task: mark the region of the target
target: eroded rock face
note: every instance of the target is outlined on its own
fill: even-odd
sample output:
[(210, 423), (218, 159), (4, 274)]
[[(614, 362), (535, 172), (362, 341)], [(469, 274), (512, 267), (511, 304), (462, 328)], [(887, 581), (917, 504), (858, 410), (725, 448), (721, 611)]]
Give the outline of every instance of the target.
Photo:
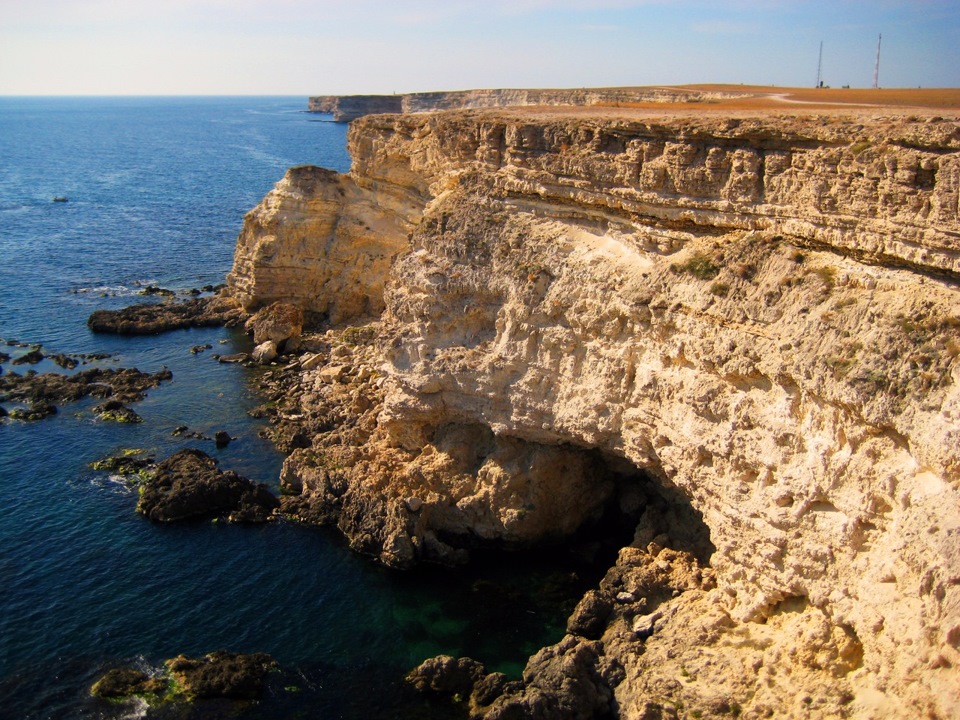
[(383, 309), (383, 283), (393, 259), (407, 246), (407, 236), (424, 203), (415, 191), (393, 185), (385, 187), (382, 192), (365, 192), (351, 179), (317, 167), (293, 167), (259, 205), (247, 214), (237, 245), (233, 268), (228, 277), (229, 292), (249, 313), (277, 300), (297, 306), (310, 318), (325, 318), (334, 323), (364, 315), (377, 316)]
[[(716, 550), (709, 557), (649, 539), (624, 550), (617, 585), (599, 587), (550, 658), (578, 657), (595, 690), (586, 713), (616, 707), (622, 717), (668, 717), (682, 706), (709, 715), (805, 717), (956, 715), (960, 626), (960, 556), (953, 537), (960, 526), (960, 298), (954, 281), (960, 271), (960, 130), (956, 121), (894, 118), (683, 118), (627, 121), (476, 112), (364, 119), (351, 126), (352, 174), (290, 200), (293, 239), (302, 227), (350, 224), (352, 201), (327, 201), (331, 187), (348, 186), (362, 207), (403, 208), (381, 227), (407, 251), (368, 276), (371, 294), (387, 289), (367, 365), (385, 376), (372, 392), (341, 382), (349, 373), (316, 368), (297, 403), (306, 414), (323, 404), (328, 422), (288, 459), (284, 475), (300, 510), (341, 526), (356, 547), (398, 566), (451, 553), (450, 536), (523, 539), (528, 517), (543, 518), (536, 533), (582, 509), (581, 522), (613, 497), (603, 473), (536, 474), (538, 452), (555, 468), (559, 452), (586, 459), (593, 453), (649, 474), (698, 513)], [(328, 275), (343, 265), (300, 250), (279, 221), (260, 242), (251, 223), (238, 243), (235, 288), (262, 287), (261, 304), (301, 291), (272, 283), (279, 265), (300, 267), (307, 291), (298, 302), (324, 312), (341, 300)], [(642, 603), (644, 578), (662, 570), (667, 597)], [(342, 322), (376, 308), (372, 299), (330, 313)], [(288, 204), (280, 187), (262, 206), (281, 219)], [(348, 252), (352, 241), (329, 231), (327, 257)], [(557, 692), (546, 682), (509, 702)], [(356, 423), (340, 430), (351, 402)], [(538, 662), (529, 679), (551, 674)], [(573, 502), (550, 510), (558, 496)]]

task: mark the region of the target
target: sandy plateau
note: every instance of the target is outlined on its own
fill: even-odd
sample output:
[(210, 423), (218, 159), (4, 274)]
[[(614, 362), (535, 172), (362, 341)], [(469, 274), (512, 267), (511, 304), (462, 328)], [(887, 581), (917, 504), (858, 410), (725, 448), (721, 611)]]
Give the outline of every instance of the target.
[(553, 542), (613, 516), (637, 529), (602, 582), (579, 603), (563, 640), (532, 657), (522, 682), (510, 683), (463, 664), (473, 717), (762, 718), (960, 718), (960, 141), (956, 90), (931, 94), (810, 91), (784, 103), (781, 90), (765, 89), (751, 97), (685, 105), (470, 109), (362, 117), (349, 130), (353, 168), (347, 176), (309, 167), (294, 168), (246, 219), (228, 284), (248, 311), (278, 301), (295, 304), (326, 331), (297, 362), (298, 378), (277, 419), (300, 433), (284, 468), (287, 512), (339, 526), (355, 548), (397, 568), (425, 562), (461, 563), (473, 547), (522, 547)]

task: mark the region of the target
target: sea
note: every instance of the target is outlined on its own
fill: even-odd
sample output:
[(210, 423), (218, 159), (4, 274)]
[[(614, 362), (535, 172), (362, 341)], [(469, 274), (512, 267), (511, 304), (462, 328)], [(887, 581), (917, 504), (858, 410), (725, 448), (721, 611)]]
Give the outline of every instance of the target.
[[(565, 620), (587, 583), (595, 581), (571, 554), (559, 551), (480, 555), (467, 568), (390, 571), (349, 550), (336, 531), (283, 521), (253, 526), (201, 521), (159, 526), (136, 514), (137, 492), (118, 478), (91, 468), (91, 462), (120, 452), (139, 451), (163, 458), (185, 447), (199, 447), (228, 468), (278, 490), (282, 456), (259, 434), (264, 422), (247, 415), (258, 403), (255, 369), (215, 362), (213, 355), (249, 350), (251, 340), (238, 329), (191, 329), (144, 337), (95, 336), (85, 325), (90, 312), (156, 299), (140, 294), (151, 285), (180, 293), (224, 282), (244, 217), (292, 165), (313, 164), (345, 172), (349, 169), (345, 125), (306, 111), (305, 97), (0, 97), (0, 352), (10, 355), (1, 372), (68, 372), (47, 359), (34, 365), (11, 364), (36, 344), (47, 354), (108, 355), (77, 367), (135, 367), (148, 373), (170, 368), (174, 377), (131, 406), (145, 422), (124, 425), (97, 419), (91, 400), (62, 405), (56, 415), (34, 422), (0, 419), (0, 719), (67, 718), (377, 718), (443, 717), (462, 709), (412, 696), (401, 677), (425, 659), (440, 654), (467, 655), (517, 679), (530, 653), (563, 637)], [(90, 696), (90, 686), (110, 667), (135, 667), (158, 673), (164, 660), (182, 654), (195, 657), (218, 650), (270, 653), (280, 665), (259, 701), (150, 704), (140, 701), (112, 703)], [(223, 429), (235, 440), (220, 449), (212, 441), (173, 434), (182, 425), (206, 438)], [(208, 343), (213, 348), (196, 354), (189, 349)]]

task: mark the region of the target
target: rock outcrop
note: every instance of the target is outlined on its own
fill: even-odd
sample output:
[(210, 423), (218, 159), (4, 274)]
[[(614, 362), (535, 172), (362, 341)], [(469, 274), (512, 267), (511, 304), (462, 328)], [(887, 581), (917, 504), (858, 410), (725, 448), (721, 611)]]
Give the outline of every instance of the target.
[(214, 296), (180, 301), (171, 301), (156, 303), (140, 303), (118, 310), (97, 310), (88, 317), (88, 326), (93, 332), (126, 335), (151, 335), (178, 329), (198, 327), (234, 326), (242, 320), (243, 314), (236, 302), (220, 296)]
[[(490, 717), (721, 717), (956, 717), (960, 653), (960, 353), (960, 123), (933, 117), (570, 116), (505, 110), (365, 117), (350, 127), (351, 175), (294, 169), (247, 219), (230, 279), (231, 292), (249, 308), (283, 300), (342, 324), (380, 316), (365, 350), (356, 357), (326, 355), (303, 373), (300, 412), (319, 423), (297, 441), (283, 481), (303, 515), (339, 525), (357, 548), (398, 566), (425, 560), (454, 561), (475, 543), (527, 544), (557, 539), (615, 505), (638, 516), (663, 503), (671, 523), (638, 532), (604, 580), (573, 614), (565, 640), (531, 659), (522, 686), (486, 693), (474, 712)], [(358, 381), (362, 367), (383, 377)], [(564, 668), (576, 670), (576, 680), (563, 684)]]
[(154, 471), (143, 480), (136, 511), (154, 521), (167, 522), (206, 517), (224, 517), (233, 522), (262, 522), (270, 520), (279, 503), (264, 484), (258, 484), (231, 471), (222, 471), (217, 468), (217, 461), (199, 450), (185, 449), (160, 462)]
[(228, 277), (229, 292), (249, 313), (276, 301), (299, 306), (310, 323), (323, 318), (335, 323), (362, 315), (378, 316), (384, 309), (383, 283), (395, 257), (408, 246), (407, 237), (417, 223), (426, 199), (418, 188), (402, 183), (390, 183), (377, 193), (358, 185), (351, 177), (315, 167), (293, 167), (269, 195), (247, 216), (238, 242), (232, 271)]
[(241, 654), (221, 650), (208, 654), (201, 658), (191, 658), (181, 655), (165, 661), (163, 672), (149, 672), (136, 668), (115, 668), (107, 671), (90, 689), (93, 696), (113, 700), (127, 699), (136, 696), (147, 698), (154, 704), (172, 703), (183, 700), (191, 701), (218, 698), (238, 700), (253, 700), (261, 696), (268, 673), (278, 668), (276, 661), (266, 653)]
[(109, 401), (93, 409), (99, 414), (115, 413), (106, 419), (119, 420), (122, 414), (129, 423), (137, 414), (124, 407), (125, 403), (137, 402), (145, 397), (147, 389), (159, 387), (161, 383), (172, 379), (172, 371), (165, 369), (152, 374), (142, 372), (134, 368), (92, 368), (70, 375), (55, 373), (38, 373), (31, 371), (23, 375), (11, 372), (0, 377), (0, 402), (11, 402), (24, 403), (28, 407), (14, 407), (9, 414), (13, 419), (37, 420), (56, 413), (59, 405), (76, 401), (89, 396)]

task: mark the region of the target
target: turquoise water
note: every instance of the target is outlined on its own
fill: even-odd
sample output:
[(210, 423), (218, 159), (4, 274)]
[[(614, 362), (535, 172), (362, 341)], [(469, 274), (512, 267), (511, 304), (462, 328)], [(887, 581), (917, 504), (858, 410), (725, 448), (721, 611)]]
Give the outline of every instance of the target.
[[(250, 707), (150, 710), (149, 717), (411, 717), (429, 712), (423, 705), (409, 706), (396, 681), (405, 671), (438, 652), (469, 655), (516, 675), (531, 652), (557, 639), (580, 586), (560, 558), (508, 556), (480, 559), (466, 571), (390, 572), (348, 551), (337, 534), (284, 522), (251, 528), (209, 523), (156, 526), (135, 515), (136, 494), (87, 464), (124, 448), (144, 448), (162, 457), (194, 445), (219, 458), (221, 465), (276, 488), (282, 457), (256, 433), (261, 426), (245, 413), (258, 402), (251, 390), (251, 370), (216, 363), (209, 355), (245, 349), (247, 338), (225, 329), (179, 331), (145, 339), (92, 335), (84, 324), (94, 308), (127, 306), (147, 283), (180, 290), (223, 282), (243, 217), (292, 165), (310, 163), (347, 171), (346, 127), (303, 112), (304, 98), (217, 98), (0, 98), (0, 337), (44, 345), (49, 352), (113, 354), (101, 364), (153, 371), (169, 366), (174, 377), (132, 407), (145, 419), (141, 425), (117, 425), (93, 419), (90, 400), (60, 407), (60, 414), (36, 423), (0, 423), (0, 718), (110, 718), (144, 714), (142, 708), (109, 705), (89, 697), (89, 685), (108, 667), (132, 663), (152, 667), (179, 653), (200, 654), (219, 649), (271, 652), (284, 668), (262, 702)], [(236, 440), (219, 451), (212, 443), (171, 437), (180, 424), (208, 435), (225, 428)], [(206, 342), (215, 349), (194, 356), (188, 348)], [(16, 355), (24, 350), (0, 344), (0, 350)], [(45, 362), (38, 371), (63, 371)]]

